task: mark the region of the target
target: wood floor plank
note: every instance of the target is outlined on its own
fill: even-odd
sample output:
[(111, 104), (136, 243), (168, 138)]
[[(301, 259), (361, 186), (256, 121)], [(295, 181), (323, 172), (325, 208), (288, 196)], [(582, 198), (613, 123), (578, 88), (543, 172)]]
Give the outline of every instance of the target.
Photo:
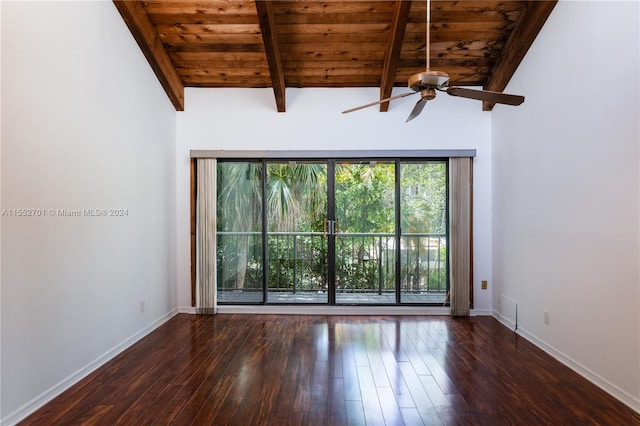
[(503, 425), (521, 424), (640, 425), (640, 415), (490, 317), (458, 319), (434, 316), (366, 316), (230, 315), (203, 316), (179, 314), (24, 420), (21, 425), (197, 425), (201, 424), (258, 425), (432, 425)]
[(387, 374), (386, 369), (379, 351), (378, 350), (368, 349), (369, 354), (370, 364), (370, 369), (373, 379), (374, 383), (376, 387), (390, 387), (391, 385)]
[(365, 415), (366, 424), (375, 424), (384, 418), (378, 394), (373, 377), (370, 366), (357, 366), (357, 373), (361, 391), (362, 403)]
[[(396, 327), (391, 324), (387, 324), (384, 328), (379, 342), (380, 346), (379, 351), (383, 363), (398, 406), (404, 408), (415, 408), (415, 404), (412, 397), (409, 389), (400, 370), (396, 356), (399, 352), (394, 350), (388, 342), (392, 341), (396, 342), (394, 332)], [(402, 359), (408, 359), (402, 353)], [(390, 335), (393, 335), (390, 341)]]
[(422, 386), (421, 382), (411, 363), (407, 362), (401, 362), (399, 365), (406, 383), (410, 390), (413, 399), (424, 424), (440, 424), (440, 418), (435, 407), (430, 400), (428, 395)]
[(376, 388), (384, 420), (384, 424), (393, 425), (401, 425), (405, 424), (402, 413), (398, 405), (391, 387), (378, 387)]
[(345, 338), (342, 345), (342, 349), (340, 352), (342, 363), (342, 373), (345, 396), (346, 401), (361, 401), (360, 385), (358, 380), (356, 359), (355, 358), (352, 338), (347, 327), (341, 327), (343, 337)]
[(346, 400), (345, 402), (346, 408), (347, 425), (366, 425), (366, 421), (362, 401), (358, 400)]
[(330, 378), (328, 384), (328, 407), (329, 419), (328, 424), (333, 425), (343, 425), (347, 424), (346, 402), (344, 391), (343, 378)]
[(404, 425), (418, 425), (423, 424), (421, 416), (416, 408), (400, 408)]
[(443, 410), (449, 407), (449, 401), (444, 394), (435, 380), (433, 376), (429, 375), (419, 375), (419, 379), (429, 398), (431, 402), (434, 407), (439, 410)]
[(411, 393), (405, 381), (399, 366), (391, 352), (387, 351), (383, 351), (381, 354), (389, 380), (391, 386), (398, 406), (404, 408), (415, 408), (415, 403), (411, 395)]

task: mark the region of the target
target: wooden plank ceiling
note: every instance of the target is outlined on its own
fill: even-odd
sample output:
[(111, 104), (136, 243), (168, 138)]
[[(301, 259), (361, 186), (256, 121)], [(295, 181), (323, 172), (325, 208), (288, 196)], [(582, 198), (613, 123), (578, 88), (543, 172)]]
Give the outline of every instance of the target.
[[(426, 69), (426, 1), (383, 1), (379, 0), (323, 1), (302, 0), (288, 1), (242, 0), (178, 1), (152, 0), (139, 2), (113, 0), (177, 110), (184, 110), (184, 87), (273, 87), (277, 111), (286, 111), (286, 87), (380, 87), (380, 99), (388, 97), (393, 87), (406, 86), (410, 76)], [(466, 1), (433, 0), (431, 4), (431, 69), (448, 73), (451, 85), (481, 86), (487, 90), (502, 92), (557, 1), (470, 0)], [(380, 106), (381, 112), (389, 108), (386, 102)], [(490, 110), (493, 105), (484, 103), (484, 110)]]

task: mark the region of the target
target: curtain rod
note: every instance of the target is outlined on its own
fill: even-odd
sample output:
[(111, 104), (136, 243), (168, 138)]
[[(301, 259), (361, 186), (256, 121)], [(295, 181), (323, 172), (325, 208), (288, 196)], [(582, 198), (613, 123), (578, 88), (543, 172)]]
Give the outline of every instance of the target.
[(381, 158), (444, 158), (467, 157), (476, 157), (476, 149), (436, 150), (434, 150), (190, 150), (190, 158), (231, 158), (290, 159), (314, 159), (325, 158), (348, 159), (359, 159), (364, 158), (368, 159)]

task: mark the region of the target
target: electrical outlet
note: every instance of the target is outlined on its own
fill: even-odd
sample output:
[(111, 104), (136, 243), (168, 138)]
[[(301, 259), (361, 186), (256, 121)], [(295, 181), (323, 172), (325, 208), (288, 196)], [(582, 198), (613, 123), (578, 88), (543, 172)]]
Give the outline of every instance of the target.
[(544, 314), (544, 323), (546, 324), (550, 324), (550, 315), (548, 311), (545, 311)]
[(486, 280), (482, 280), (481, 283), (481, 289), (486, 290), (488, 287), (488, 281)]
[(139, 303), (139, 309), (140, 313), (144, 313), (145, 311), (145, 301), (143, 300), (142, 299)]

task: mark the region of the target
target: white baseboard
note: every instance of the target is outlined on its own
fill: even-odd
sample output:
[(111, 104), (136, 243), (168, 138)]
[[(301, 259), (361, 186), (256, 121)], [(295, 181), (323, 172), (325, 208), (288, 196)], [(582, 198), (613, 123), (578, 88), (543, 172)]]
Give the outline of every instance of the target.
[(0, 420), (0, 425), (13, 426), (27, 417), (97, 369), (150, 333), (177, 314), (179, 310), (174, 308), (160, 318), (134, 334), (95, 359), (85, 366), (76, 371), (66, 378), (51, 387), (30, 401), (26, 403), (10, 414)]
[(470, 316), (492, 316), (493, 312), (491, 309), (471, 309), (470, 312)]
[(178, 309), (178, 313), (184, 313), (191, 314), (195, 314), (195, 307), (179, 307)]
[(588, 368), (548, 343), (522, 328), (515, 330), (515, 324), (509, 324), (511, 321), (505, 321), (498, 312), (494, 311), (494, 317), (504, 325), (512, 330), (563, 364), (594, 384), (635, 411), (640, 413), (640, 398), (634, 396)]
[(501, 313), (493, 309), (493, 317), (495, 318), (506, 327), (513, 331), (516, 331), (516, 323), (511, 320), (500, 314)]

